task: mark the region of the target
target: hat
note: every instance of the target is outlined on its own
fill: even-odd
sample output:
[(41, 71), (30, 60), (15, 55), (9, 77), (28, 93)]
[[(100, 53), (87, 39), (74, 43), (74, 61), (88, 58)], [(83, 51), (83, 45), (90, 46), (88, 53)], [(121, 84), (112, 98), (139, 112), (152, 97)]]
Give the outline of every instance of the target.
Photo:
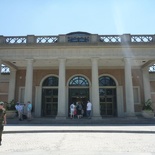
[(0, 105), (4, 105), (4, 102), (0, 101)]

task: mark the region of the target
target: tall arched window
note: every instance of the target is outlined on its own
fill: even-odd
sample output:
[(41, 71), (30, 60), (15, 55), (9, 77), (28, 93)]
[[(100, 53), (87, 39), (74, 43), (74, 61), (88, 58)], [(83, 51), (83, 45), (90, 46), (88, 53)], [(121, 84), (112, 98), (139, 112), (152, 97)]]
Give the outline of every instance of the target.
[(42, 115), (44, 116), (55, 117), (57, 115), (58, 99), (58, 77), (53, 76), (49, 76), (51, 77), (46, 78), (42, 84)]

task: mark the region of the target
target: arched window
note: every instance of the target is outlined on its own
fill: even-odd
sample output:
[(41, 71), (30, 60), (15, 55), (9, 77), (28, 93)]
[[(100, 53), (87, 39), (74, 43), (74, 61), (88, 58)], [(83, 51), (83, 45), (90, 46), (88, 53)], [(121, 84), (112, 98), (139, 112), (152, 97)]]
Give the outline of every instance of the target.
[(53, 76), (49, 76), (51, 77), (46, 78), (43, 83), (42, 86), (58, 86), (58, 78)]
[(103, 76), (99, 78), (99, 86), (116, 86), (116, 83), (115, 82), (111, 77), (107, 76)]
[(85, 78), (81, 76), (78, 76), (74, 77), (70, 80), (69, 85), (70, 86), (89, 86), (89, 84), (86, 78)]

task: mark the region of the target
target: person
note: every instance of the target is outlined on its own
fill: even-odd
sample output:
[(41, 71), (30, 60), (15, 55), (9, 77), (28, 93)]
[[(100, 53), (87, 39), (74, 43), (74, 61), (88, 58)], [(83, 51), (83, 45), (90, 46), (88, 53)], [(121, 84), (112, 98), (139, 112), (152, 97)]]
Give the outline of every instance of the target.
[(70, 118), (74, 118), (74, 116), (75, 106), (73, 102), (70, 106)]
[(23, 105), (21, 105), (18, 101), (15, 107), (18, 113), (18, 117), (21, 122), (23, 119)]
[(31, 115), (32, 108), (32, 104), (29, 100), (27, 103), (27, 119), (30, 120), (32, 119), (32, 113)]
[(2, 134), (4, 127), (4, 126), (7, 122), (6, 121), (6, 111), (4, 107), (2, 106), (4, 106), (4, 102), (1, 101), (0, 104), (0, 145), (2, 145), (1, 141), (2, 143)]
[(82, 116), (82, 106), (80, 102), (78, 102), (78, 104), (76, 108), (77, 108), (77, 114), (79, 120)]
[(87, 110), (87, 116), (90, 120), (91, 116), (92, 104), (88, 99), (87, 104), (87, 108), (86, 106)]

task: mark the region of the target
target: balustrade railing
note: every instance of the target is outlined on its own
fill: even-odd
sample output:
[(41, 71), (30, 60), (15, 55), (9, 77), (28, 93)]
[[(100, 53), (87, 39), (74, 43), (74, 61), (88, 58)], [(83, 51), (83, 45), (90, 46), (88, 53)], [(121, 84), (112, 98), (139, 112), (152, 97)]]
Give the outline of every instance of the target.
[(143, 42), (141, 43), (149, 42), (153, 42), (153, 35), (131, 35), (131, 42), (137, 42), (135, 43)]
[(106, 35), (88, 34), (84, 35), (82, 32), (82, 35), (79, 33), (76, 34), (76, 32), (74, 36), (74, 34), (70, 35), (66, 35), (50, 36), (29, 36), (31, 35), (25, 36), (10, 36), (8, 37), (4, 36), (0, 36), (0, 45), (3, 44), (27, 44), (31, 43), (36, 44), (49, 44), (62, 43), (84, 42), (89, 43), (93, 42), (108, 43), (122, 43), (120, 44), (126, 43), (130, 44), (135, 43), (151, 43), (155, 42), (155, 35), (132, 35), (128, 34), (118, 35)]
[(149, 67), (149, 72), (155, 72), (155, 64)]
[(99, 40), (100, 38), (100, 42), (109, 43), (120, 43), (121, 41), (121, 36), (119, 35), (100, 35), (100, 36)]
[(58, 37), (56, 36), (37, 36), (36, 39), (36, 43), (43, 43), (41, 44), (46, 43), (56, 43), (58, 41)]
[(6, 66), (2, 64), (1, 67), (1, 74), (10, 74), (10, 70), (9, 67)]
[(27, 37), (5, 37), (5, 43), (8, 44), (25, 44), (27, 40)]

